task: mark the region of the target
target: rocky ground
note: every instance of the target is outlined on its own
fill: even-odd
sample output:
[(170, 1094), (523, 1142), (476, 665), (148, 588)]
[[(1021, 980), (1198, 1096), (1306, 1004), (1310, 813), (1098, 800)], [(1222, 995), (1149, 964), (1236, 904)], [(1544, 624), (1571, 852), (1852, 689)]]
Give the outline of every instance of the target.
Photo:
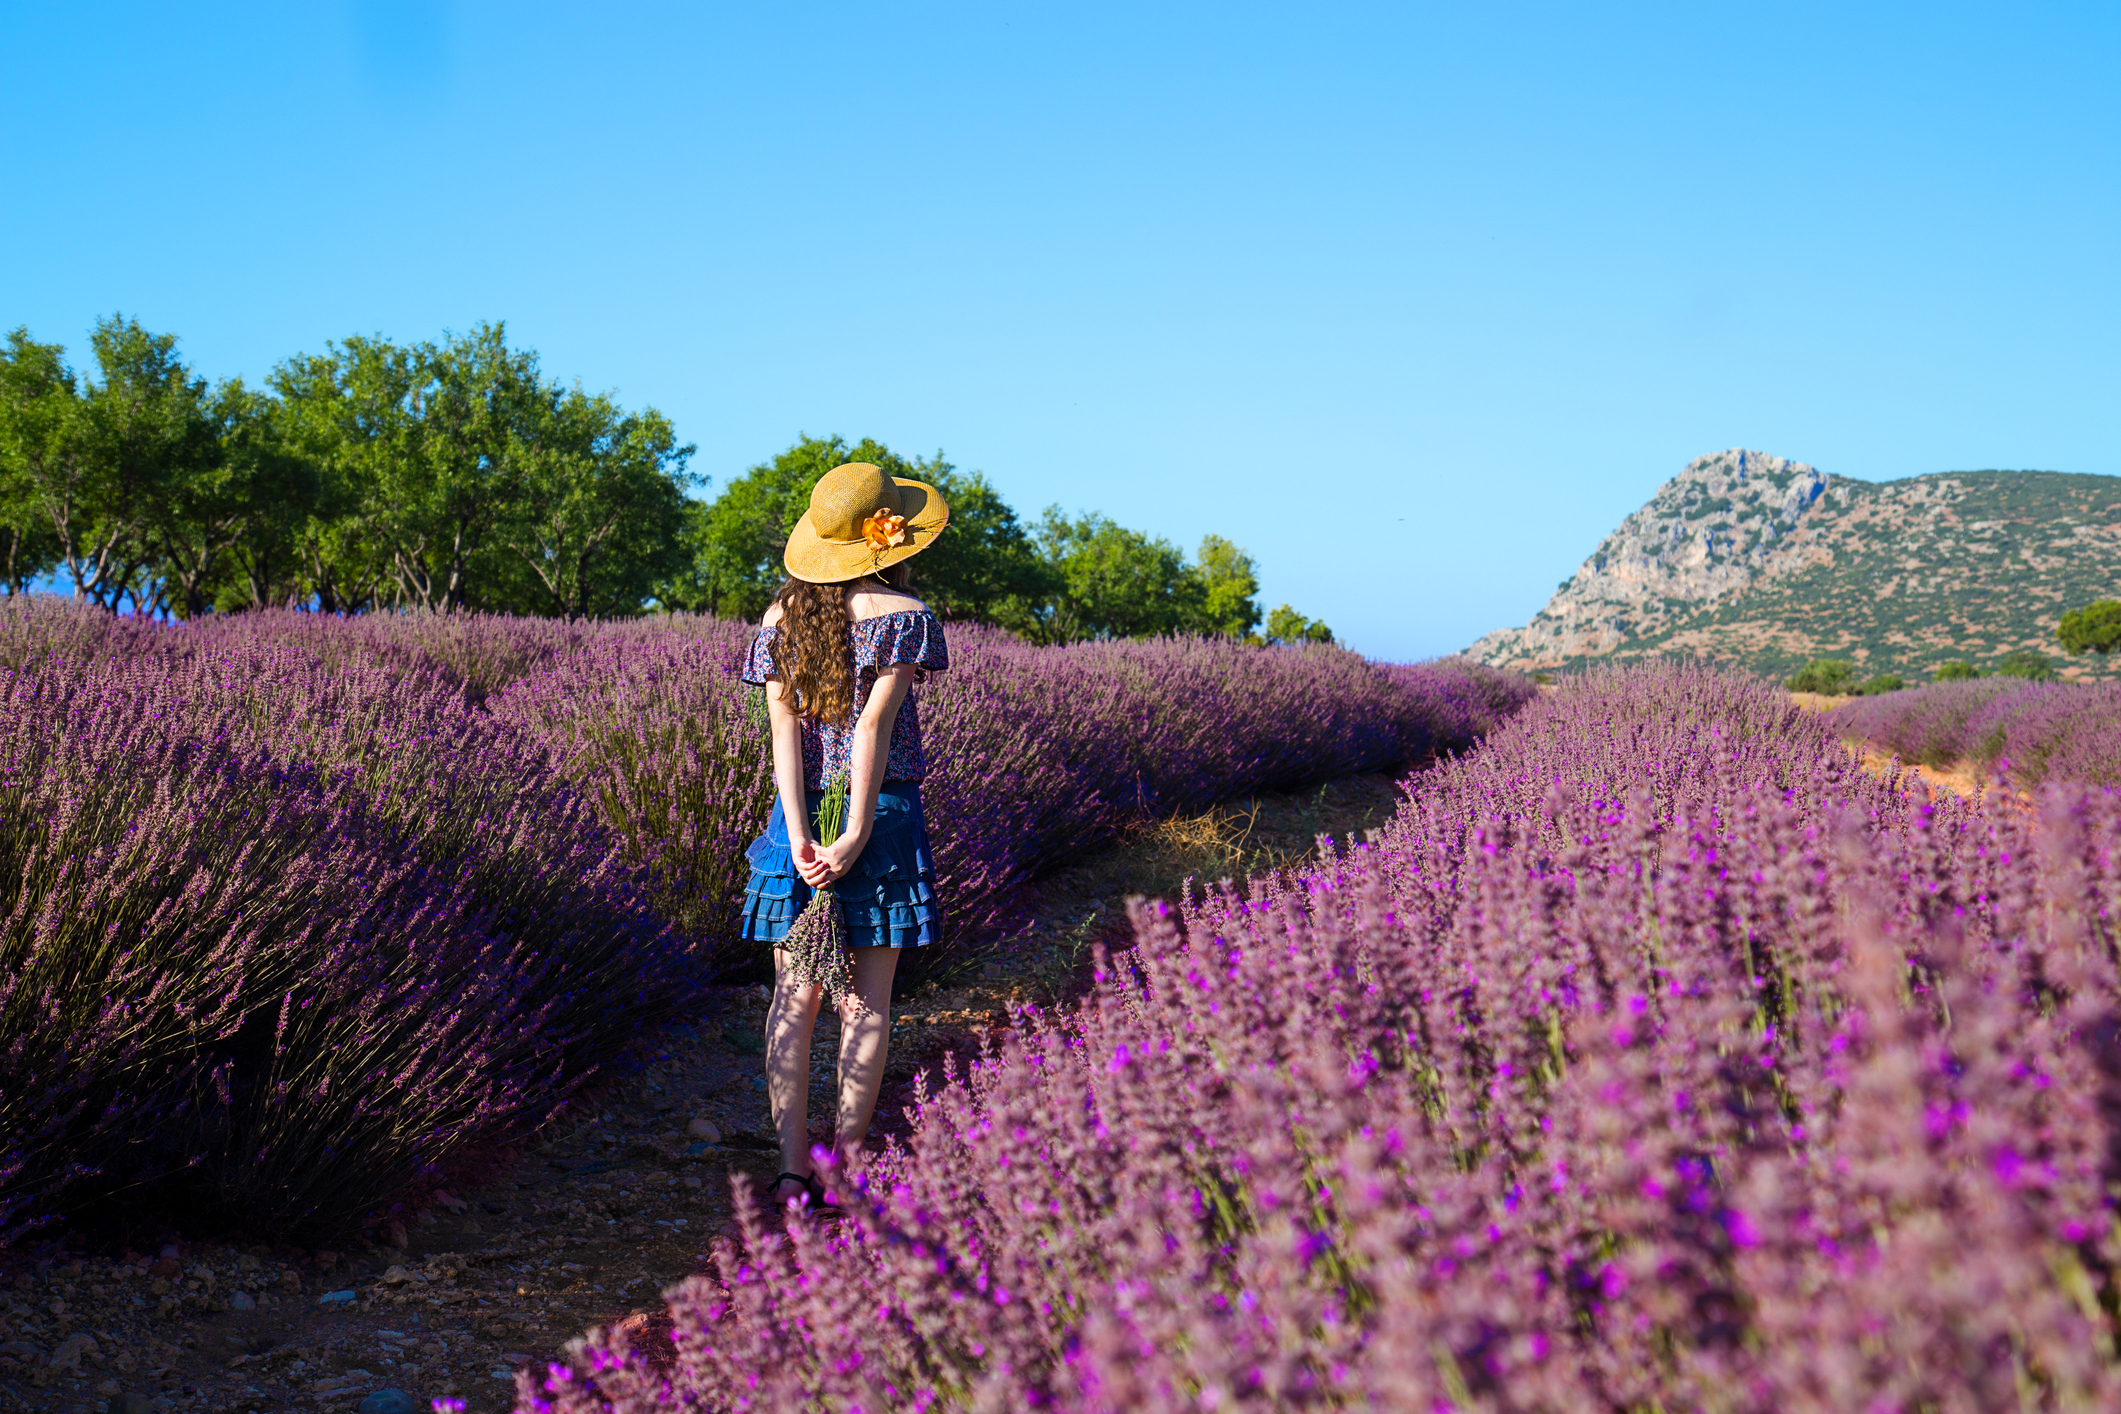
[[(643, 1046), (636, 1071), (610, 1086), (590, 1119), (551, 1136), (487, 1189), (453, 1196), (380, 1245), (321, 1250), (192, 1242), (175, 1235), (145, 1251), (57, 1242), (0, 1254), (0, 1410), (176, 1414), (313, 1409), (343, 1414), (407, 1414), (453, 1395), (473, 1414), (510, 1409), (515, 1368), (552, 1356), (590, 1325), (657, 1320), (660, 1291), (707, 1265), (706, 1251), (730, 1221), (742, 1179), (761, 1185), (778, 1170), (761, 1059), (765, 990), (725, 988), (701, 1016), (669, 1026)], [(876, 1130), (891, 1133), (914, 1076), (1007, 1022), (1011, 1003), (1061, 1001), (1081, 986), (1092, 945), (1124, 940), (1127, 896), (1175, 894), (1186, 876), (1207, 880), (1302, 864), (1320, 833), (1343, 839), (1389, 819), (1399, 797), (1392, 776), (1366, 776), (1160, 822), (1041, 884), (1017, 930), (970, 954), (956, 976), (929, 984), (895, 1007), (893, 1053)], [(813, 1055), (812, 1115), (829, 1117), (838, 1026), (821, 1019)]]

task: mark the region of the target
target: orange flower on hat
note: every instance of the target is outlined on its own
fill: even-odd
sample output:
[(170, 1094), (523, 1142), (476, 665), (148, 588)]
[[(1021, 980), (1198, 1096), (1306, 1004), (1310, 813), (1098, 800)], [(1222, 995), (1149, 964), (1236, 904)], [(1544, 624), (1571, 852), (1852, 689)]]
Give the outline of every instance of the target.
[(864, 522), (862, 529), (864, 538), (871, 549), (879, 553), (907, 543), (906, 521), (903, 515), (879, 509)]

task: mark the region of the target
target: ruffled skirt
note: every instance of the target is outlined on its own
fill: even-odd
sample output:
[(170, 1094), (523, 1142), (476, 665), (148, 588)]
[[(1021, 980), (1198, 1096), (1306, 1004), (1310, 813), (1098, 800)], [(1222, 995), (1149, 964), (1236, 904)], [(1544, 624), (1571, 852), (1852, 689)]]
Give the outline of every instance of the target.
[[(917, 782), (886, 781), (880, 790), (874, 827), (866, 847), (848, 874), (830, 886), (841, 904), (848, 946), (916, 947), (939, 941), (939, 915), (934, 887), (934, 871)], [(746, 851), (751, 870), (742, 906), (741, 937), (777, 944), (814, 893), (794, 869), (783, 812), (777, 796), (764, 833)], [(814, 817), (823, 792), (810, 791), (805, 805)]]

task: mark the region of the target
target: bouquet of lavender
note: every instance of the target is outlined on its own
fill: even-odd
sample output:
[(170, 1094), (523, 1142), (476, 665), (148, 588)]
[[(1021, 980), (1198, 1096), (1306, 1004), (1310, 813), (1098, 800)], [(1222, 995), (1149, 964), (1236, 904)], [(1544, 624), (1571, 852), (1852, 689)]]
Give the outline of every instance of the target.
[[(835, 1008), (841, 1007), (852, 990), (852, 969), (846, 946), (844, 920), (837, 898), (829, 885), (816, 889), (810, 901), (791, 926), (781, 945), (789, 953), (791, 973), (798, 983), (814, 982), (823, 987)], [(850, 789), (849, 776), (841, 772), (829, 782), (818, 807), (816, 838), (821, 845), (834, 844), (843, 830)]]

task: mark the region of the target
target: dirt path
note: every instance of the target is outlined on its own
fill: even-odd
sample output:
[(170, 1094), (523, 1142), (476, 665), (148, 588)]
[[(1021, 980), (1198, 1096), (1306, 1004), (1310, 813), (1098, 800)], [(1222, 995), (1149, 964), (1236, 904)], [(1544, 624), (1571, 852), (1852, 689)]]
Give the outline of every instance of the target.
[[(64, 1244), (0, 1254), (0, 1410), (154, 1413), (317, 1409), (342, 1414), (415, 1414), (437, 1396), (457, 1396), (476, 1414), (510, 1409), (514, 1368), (551, 1356), (590, 1325), (653, 1321), (662, 1289), (705, 1267), (708, 1244), (731, 1221), (732, 1174), (762, 1182), (778, 1171), (760, 1059), (765, 989), (725, 988), (699, 1018), (668, 1026), (640, 1051), (637, 1070), (610, 1087), (593, 1118), (542, 1143), (493, 1184), (426, 1215), (386, 1245), (340, 1252), (173, 1242), (150, 1251), (84, 1252)], [(1017, 930), (985, 941), (950, 985), (931, 984), (898, 1006), (879, 1134), (903, 1124), (897, 1099), (947, 1052), (975, 1049), (981, 1030), (1005, 1024), (1011, 1001), (1061, 1001), (1079, 987), (1092, 943), (1124, 939), (1127, 896), (1173, 896), (1188, 875), (1204, 881), (1302, 864), (1321, 832), (1341, 840), (1387, 821), (1399, 801), (1393, 776), (1373, 774), (1160, 822), (1040, 884)], [(829, 1115), (838, 1025), (822, 1019), (813, 1053), (812, 1115)]]

